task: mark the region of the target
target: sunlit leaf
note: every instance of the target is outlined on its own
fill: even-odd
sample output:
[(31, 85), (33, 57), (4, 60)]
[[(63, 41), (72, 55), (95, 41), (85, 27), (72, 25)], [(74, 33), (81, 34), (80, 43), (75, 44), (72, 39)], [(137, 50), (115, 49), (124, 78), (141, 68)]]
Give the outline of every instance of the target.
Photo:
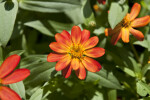
[(12, 34), (13, 29), (17, 13), (18, 9), (18, 4), (17, 0), (8, 1), (8, 0), (6, 1), (2, 0), (4, 1), (0, 2), (0, 14), (1, 12), (0, 17), (0, 45), (5, 46), (6, 46), (6, 45), (8, 42)]
[(30, 98), (29, 100), (42, 100), (43, 90), (44, 89), (39, 88)]
[(64, 0), (66, 1), (62, 0), (47, 0), (43, 1), (35, 0), (22, 0), (19, 4), (22, 9), (33, 11), (42, 12), (52, 13), (65, 12), (63, 11), (70, 9), (70, 10), (72, 9), (76, 9), (74, 8), (80, 7), (80, 3), (79, 0), (72, 0), (74, 1), (70, 0)]
[(26, 99), (25, 93), (25, 89), (24, 85), (22, 81), (8, 85), (12, 88), (10, 89), (12, 89), (18, 93), (21, 97), (21, 98)]
[(108, 20), (110, 25), (112, 29), (120, 22), (121, 22), (121, 21), (127, 13), (128, 11), (128, 5), (120, 5), (117, 3), (112, 3), (110, 7), (110, 8), (108, 16)]
[(147, 96), (145, 95), (150, 94), (150, 86), (149, 86), (145, 83), (141, 82), (143, 81), (139, 81), (136, 83), (137, 89), (137, 93), (142, 96)]
[(96, 73), (88, 72), (87, 79), (85, 80), (90, 81), (98, 81), (99, 79), (99, 84), (105, 87), (117, 89), (122, 89), (120, 84), (117, 79), (112, 73), (113, 72), (107, 72), (106, 70), (102, 69), (100, 71)]

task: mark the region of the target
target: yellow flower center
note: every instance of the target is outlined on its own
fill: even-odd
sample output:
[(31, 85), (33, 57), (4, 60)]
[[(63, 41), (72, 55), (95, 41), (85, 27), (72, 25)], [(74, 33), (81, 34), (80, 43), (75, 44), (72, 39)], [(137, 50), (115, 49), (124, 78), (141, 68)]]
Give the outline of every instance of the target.
[(72, 58), (76, 58), (81, 59), (83, 57), (83, 53), (84, 51), (81, 46), (80, 44), (73, 44), (70, 49), (69, 53)]
[(130, 27), (131, 23), (131, 21), (129, 19), (129, 15), (127, 14), (121, 22), (122, 23), (120, 23), (122, 27), (126, 28)]

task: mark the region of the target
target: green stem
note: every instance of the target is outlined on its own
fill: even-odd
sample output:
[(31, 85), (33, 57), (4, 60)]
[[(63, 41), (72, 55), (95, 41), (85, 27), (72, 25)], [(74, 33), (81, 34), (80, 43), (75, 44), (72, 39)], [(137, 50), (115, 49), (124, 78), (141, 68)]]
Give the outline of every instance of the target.
[(137, 52), (135, 48), (132, 43), (130, 43), (131, 47), (132, 50), (138, 63), (140, 63), (139, 57)]

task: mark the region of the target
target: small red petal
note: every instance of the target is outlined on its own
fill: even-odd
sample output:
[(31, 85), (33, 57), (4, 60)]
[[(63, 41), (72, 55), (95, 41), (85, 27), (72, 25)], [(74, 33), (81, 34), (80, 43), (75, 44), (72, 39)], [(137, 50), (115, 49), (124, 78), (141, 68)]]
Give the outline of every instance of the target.
[(128, 43), (129, 41), (129, 29), (125, 28), (122, 28), (121, 32), (122, 34), (122, 38), (123, 42)]
[(80, 43), (81, 37), (81, 30), (79, 26), (73, 26), (72, 30), (71, 31), (71, 36), (73, 43), (78, 44)]
[(66, 78), (68, 78), (71, 74), (71, 70), (72, 72), (71, 67), (69, 64), (67, 67), (62, 70), (62, 75)]
[(99, 40), (97, 36), (93, 36), (95, 37), (92, 37), (86, 41), (83, 45), (83, 47), (85, 50), (88, 49), (92, 48), (97, 45), (97, 44)]
[(71, 60), (71, 59), (70, 55), (66, 54), (62, 59), (58, 61), (55, 67), (55, 70), (58, 71), (59, 71), (65, 68), (70, 64)]
[(61, 59), (64, 55), (63, 54), (51, 53), (47, 56), (47, 61), (50, 62), (55, 62)]
[(22, 69), (18, 69), (13, 72), (13, 73), (6, 77), (1, 80), (2, 85), (3, 84), (7, 84), (5, 85), (15, 83), (23, 80), (30, 75), (30, 70), (23, 68)]
[(17, 65), (18, 65), (20, 60), (20, 56), (19, 56), (15, 54), (16, 55), (12, 55), (6, 58), (6, 59), (2, 64), (0, 68), (0, 78), (2, 78), (6, 76), (14, 70)]
[(94, 47), (96, 48), (92, 48), (88, 50), (84, 51), (84, 54), (90, 57), (96, 58), (99, 57), (103, 56), (105, 53), (105, 49), (98, 47)]
[(82, 44), (88, 40), (90, 36), (90, 31), (89, 30), (85, 30), (85, 28), (82, 32), (81, 37), (81, 44)]
[(129, 30), (132, 35), (136, 37), (139, 41), (143, 41), (144, 40), (144, 36), (142, 32), (139, 31), (132, 28), (129, 29), (131, 30)]
[(134, 20), (133, 21), (131, 24), (132, 27), (137, 27), (135, 28), (139, 27), (142, 27), (147, 25), (150, 21), (150, 16), (146, 16), (144, 17), (138, 18)]
[(76, 74), (78, 78), (82, 80), (85, 79), (86, 75), (86, 71), (82, 63), (80, 63), (80, 65), (79, 69), (75, 71)]
[(3, 100), (21, 100), (20, 96), (19, 96), (16, 92), (9, 88), (4, 86), (1, 86), (0, 89), (0, 99)]
[(84, 60), (83, 58), (82, 63), (88, 71), (95, 72), (101, 71), (99, 70), (102, 68), (100, 64), (95, 60), (88, 57), (84, 57)]
[(141, 5), (137, 3), (135, 3), (132, 8), (130, 14), (130, 19), (131, 21), (135, 19), (138, 15), (140, 11), (141, 7)]
[(77, 70), (79, 67), (79, 59), (75, 58), (73, 60), (72, 58), (71, 64), (71, 68), (74, 68), (72, 69)]
[(51, 42), (53, 43), (50, 43), (49, 47), (54, 51), (60, 53), (66, 53), (68, 49), (66, 46), (59, 44), (61, 43), (55, 42)]

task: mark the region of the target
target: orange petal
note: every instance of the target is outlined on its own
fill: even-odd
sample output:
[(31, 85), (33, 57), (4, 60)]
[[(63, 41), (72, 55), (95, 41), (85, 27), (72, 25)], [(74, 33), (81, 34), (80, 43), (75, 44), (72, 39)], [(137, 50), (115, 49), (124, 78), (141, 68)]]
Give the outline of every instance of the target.
[(142, 27), (147, 25), (150, 21), (150, 16), (146, 16), (144, 17), (138, 18), (134, 20), (133, 21), (131, 24), (132, 27)]
[(129, 41), (129, 29), (125, 28), (122, 28), (121, 32), (122, 34), (122, 38), (123, 42), (128, 43)]
[(61, 35), (65, 37), (66, 39), (71, 40), (71, 35), (69, 34), (70, 33), (65, 30), (64, 29), (61, 33)]
[(74, 68), (72, 69), (77, 70), (79, 67), (79, 59), (78, 58), (74, 58), (73, 60), (72, 58), (71, 64), (71, 68)]
[(13, 72), (13, 73), (6, 77), (1, 80), (1, 83), (4, 84), (10, 84), (18, 82), (23, 80), (30, 75), (30, 71), (28, 69), (22, 68), (24, 69), (18, 69)]
[(20, 60), (20, 56), (19, 56), (15, 54), (16, 55), (12, 55), (7, 58), (6, 59), (2, 64), (0, 68), (0, 78), (2, 78), (6, 76), (14, 70), (17, 65), (18, 65)]
[(56, 41), (62, 45), (66, 46), (67, 47), (71, 45), (71, 42), (70, 42), (63, 36), (59, 33), (58, 32), (55, 36)]
[(82, 44), (88, 40), (90, 36), (90, 32), (91, 31), (84, 29), (81, 34), (81, 44)]
[(101, 65), (95, 60), (88, 57), (84, 57), (84, 60), (83, 58), (82, 63), (88, 71), (95, 72), (96, 72), (100, 71), (101, 67)]
[(137, 3), (135, 3), (131, 9), (130, 16), (130, 21), (134, 20), (138, 15), (140, 11), (141, 7), (141, 5)]
[(143, 41), (144, 40), (144, 36), (142, 32), (139, 31), (132, 28), (129, 29), (131, 30), (129, 30), (132, 35), (136, 37), (139, 41)]
[(83, 47), (85, 50), (93, 47), (96, 46), (99, 40), (97, 36), (93, 36), (95, 37), (92, 37), (86, 41), (83, 45)]
[(49, 47), (54, 51), (60, 53), (66, 53), (68, 49), (66, 46), (59, 44), (61, 43), (55, 42), (51, 42), (53, 43), (50, 43)]
[(67, 67), (71, 61), (71, 59), (70, 55), (66, 54), (62, 59), (58, 61), (55, 67), (55, 70), (58, 71), (59, 71)]
[(99, 57), (103, 56), (105, 53), (105, 49), (98, 47), (97, 47), (84, 51), (84, 54), (90, 57), (96, 58)]
[(68, 78), (71, 74), (71, 70), (72, 72), (71, 67), (70, 65), (68, 66), (62, 70), (62, 75), (66, 78)]
[(111, 43), (114, 45), (116, 45), (116, 44), (121, 37), (121, 32), (119, 31), (113, 35), (111, 39)]
[(1, 86), (0, 89), (0, 99), (3, 100), (21, 100), (20, 96), (19, 96), (16, 92), (9, 88), (4, 86)]
[(78, 44), (80, 43), (81, 37), (81, 30), (79, 26), (73, 26), (72, 30), (71, 31), (71, 36), (73, 43)]
[(50, 62), (55, 62), (61, 59), (64, 55), (63, 54), (51, 53), (47, 56), (47, 61)]
[(75, 71), (76, 74), (78, 78), (83, 80), (84, 78), (85, 80), (86, 75), (86, 71), (82, 63), (80, 61), (80, 66), (78, 70)]

